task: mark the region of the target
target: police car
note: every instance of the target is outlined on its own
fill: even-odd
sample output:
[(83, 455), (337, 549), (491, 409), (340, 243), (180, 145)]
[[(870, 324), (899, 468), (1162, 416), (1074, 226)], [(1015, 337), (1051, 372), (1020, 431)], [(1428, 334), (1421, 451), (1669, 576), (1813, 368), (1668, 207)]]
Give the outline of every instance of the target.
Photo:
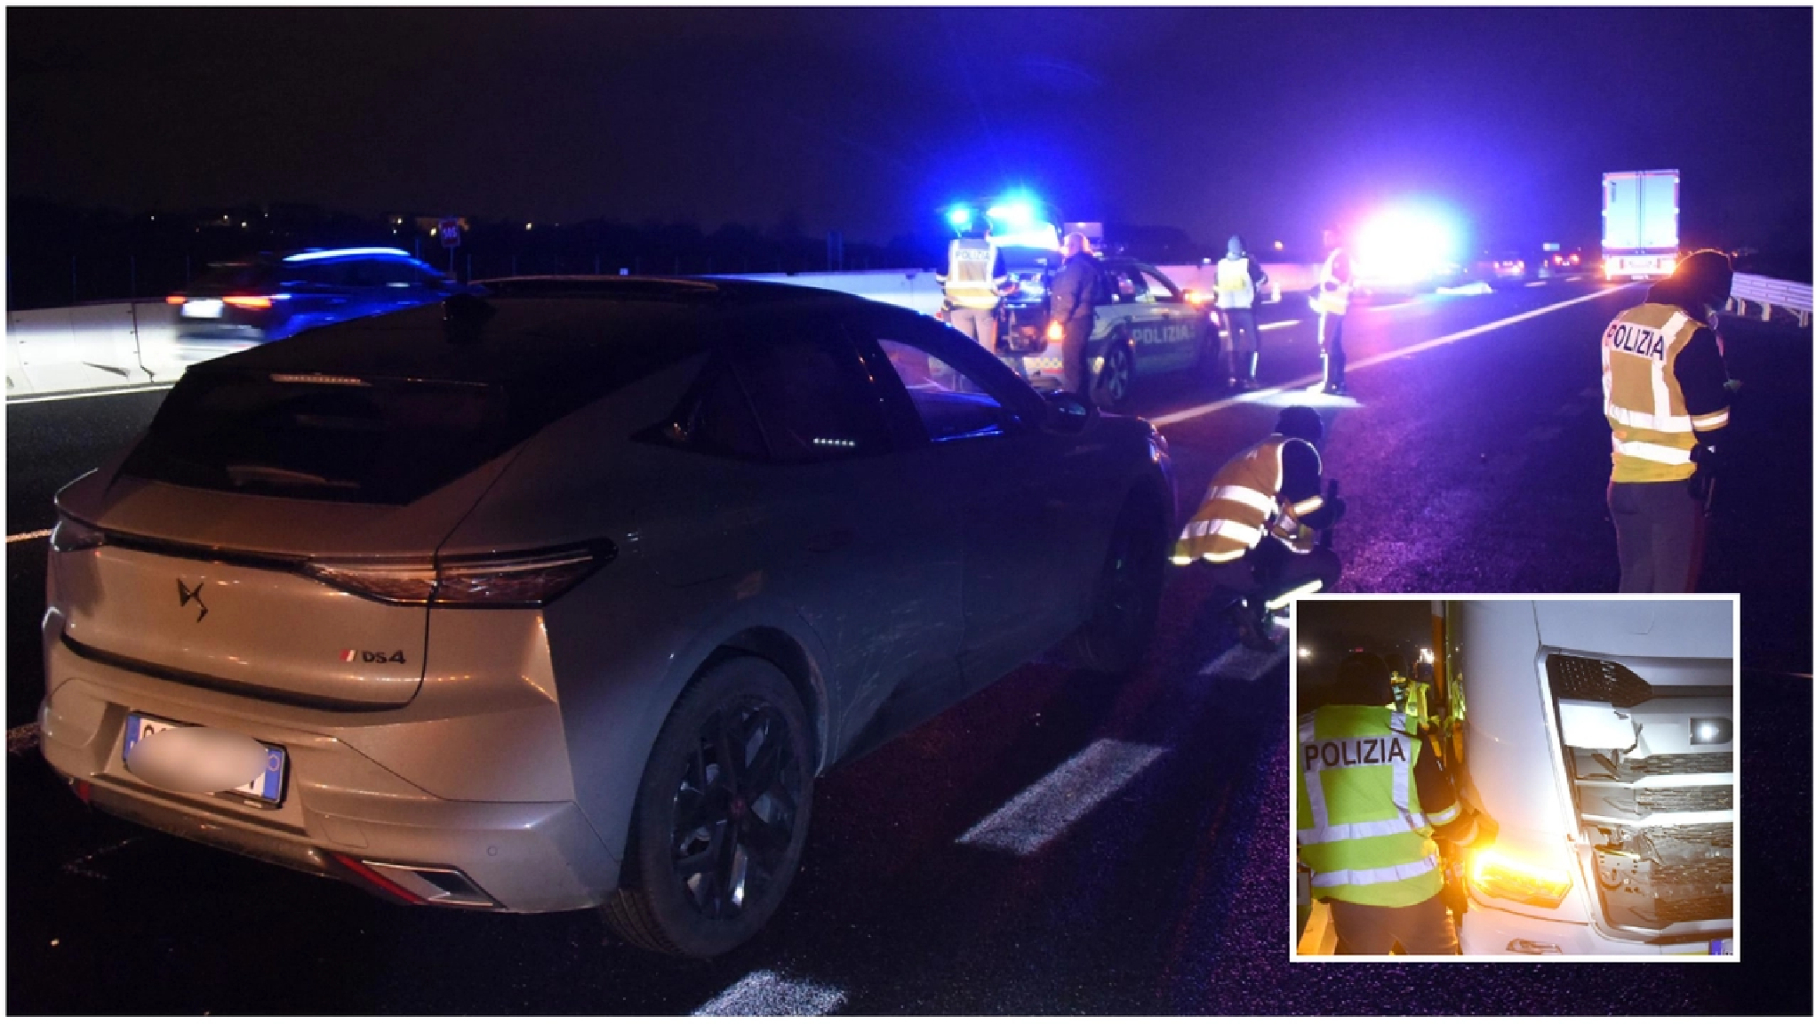
[[(1220, 339), (1210, 309), (1191, 299), (1158, 268), (1142, 262), (1116, 257), (1099, 260), (1101, 281), (1088, 348), (1088, 361), (1094, 380), (1096, 403), (1117, 410), (1128, 406), (1135, 385), (1140, 379), (1186, 371), (1216, 374), (1219, 366)], [(1049, 318), (1048, 285), (1055, 267), (1018, 267), (1011, 250), (1006, 253), (1010, 269), (1018, 281), (1018, 291), (1008, 300), (1006, 329), (1001, 332), (1001, 346), (1014, 354), (1022, 353), (1026, 375), (1037, 385), (1059, 386), (1063, 365), (1060, 345), (1044, 341)]]

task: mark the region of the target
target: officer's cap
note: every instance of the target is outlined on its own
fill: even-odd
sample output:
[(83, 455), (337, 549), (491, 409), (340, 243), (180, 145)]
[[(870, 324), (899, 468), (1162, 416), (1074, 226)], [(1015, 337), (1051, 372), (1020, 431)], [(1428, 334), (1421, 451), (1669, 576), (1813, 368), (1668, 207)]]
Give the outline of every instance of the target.
[(1671, 278), (1688, 298), (1716, 308), (1722, 306), (1731, 295), (1733, 271), (1730, 259), (1725, 253), (1714, 249), (1703, 249), (1693, 253), (1678, 264)]

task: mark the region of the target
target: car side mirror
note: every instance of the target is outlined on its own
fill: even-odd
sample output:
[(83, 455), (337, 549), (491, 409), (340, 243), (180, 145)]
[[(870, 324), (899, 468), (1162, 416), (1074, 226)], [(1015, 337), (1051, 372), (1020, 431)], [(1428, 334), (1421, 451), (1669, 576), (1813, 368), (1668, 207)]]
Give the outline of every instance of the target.
[(1077, 433), (1083, 431), (1096, 416), (1096, 409), (1085, 402), (1074, 392), (1059, 389), (1041, 391), (1049, 407), (1049, 413), (1046, 425), (1049, 429), (1067, 433)]

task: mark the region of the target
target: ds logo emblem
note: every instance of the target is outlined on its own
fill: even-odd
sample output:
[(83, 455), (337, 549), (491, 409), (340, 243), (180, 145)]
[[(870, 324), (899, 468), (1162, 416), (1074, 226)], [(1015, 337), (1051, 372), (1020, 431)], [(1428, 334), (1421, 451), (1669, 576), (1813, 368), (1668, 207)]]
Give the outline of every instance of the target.
[(344, 649), (340, 654), (340, 658), (343, 662), (350, 663), (358, 660), (364, 663), (383, 663), (387, 662), (402, 664), (406, 663), (406, 658), (401, 650), (386, 654), (385, 652), (363, 651), (352, 649)]

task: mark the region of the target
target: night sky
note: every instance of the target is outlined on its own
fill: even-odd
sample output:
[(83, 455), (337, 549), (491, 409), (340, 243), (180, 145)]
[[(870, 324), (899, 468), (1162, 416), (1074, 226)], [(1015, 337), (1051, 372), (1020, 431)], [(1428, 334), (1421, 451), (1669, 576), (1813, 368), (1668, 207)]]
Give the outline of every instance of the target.
[(1430, 10), (1061, 9), (787, 10), (7, 10), (7, 14), (8, 196), (142, 211), (249, 202), (308, 202), (351, 212), (417, 211), (562, 222), (593, 218), (842, 230), (850, 239), (880, 242), (934, 225), (944, 204), (1023, 183), (1057, 204), (1065, 218), (1180, 227), (1200, 241), (1235, 231), (1312, 247), (1323, 226), (1352, 224), (1377, 201), (1412, 194), (1438, 197), (1462, 213), (1480, 242), (1597, 244), (1600, 173), (1676, 166), (1683, 171), (1683, 239), (1758, 246), (1812, 237), (1812, 9)]

